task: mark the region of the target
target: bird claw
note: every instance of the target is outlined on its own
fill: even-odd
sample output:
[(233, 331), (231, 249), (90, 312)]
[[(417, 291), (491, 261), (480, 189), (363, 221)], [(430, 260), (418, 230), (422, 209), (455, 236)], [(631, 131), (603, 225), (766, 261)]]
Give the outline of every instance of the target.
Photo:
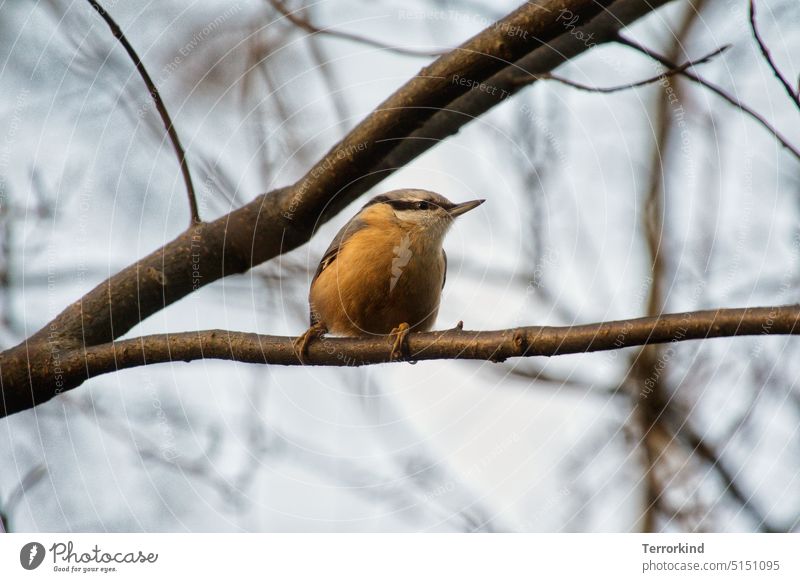
[(299, 360), (304, 365), (306, 364), (305, 357), (308, 352), (308, 348), (312, 340), (322, 337), (327, 331), (327, 329), (324, 324), (319, 323), (315, 323), (308, 328), (304, 333), (294, 340), (293, 345), (293, 349)]
[(407, 337), (410, 332), (410, 327), (408, 323), (402, 323), (391, 331), (390, 336), (394, 336), (394, 340), (390, 354), (390, 360), (397, 360), (408, 357), (409, 347), (408, 349)]

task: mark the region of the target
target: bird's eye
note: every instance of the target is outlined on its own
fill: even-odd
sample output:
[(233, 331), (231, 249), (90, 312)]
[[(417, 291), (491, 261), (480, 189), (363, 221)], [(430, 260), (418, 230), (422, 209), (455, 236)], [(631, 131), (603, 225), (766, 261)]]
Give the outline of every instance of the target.
[(431, 205), (429, 202), (425, 201), (420, 201), (416, 203), (416, 208), (419, 210), (426, 210), (430, 209)]

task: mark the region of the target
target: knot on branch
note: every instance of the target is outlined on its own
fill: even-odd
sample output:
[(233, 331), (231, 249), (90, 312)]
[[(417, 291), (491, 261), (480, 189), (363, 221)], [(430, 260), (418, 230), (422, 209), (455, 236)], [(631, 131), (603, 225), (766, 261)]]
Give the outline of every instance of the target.
[(167, 282), (167, 278), (164, 272), (151, 266), (146, 269), (145, 273), (147, 277), (153, 280), (157, 283), (162, 286), (166, 286)]
[(530, 343), (528, 339), (527, 335), (524, 330), (516, 329), (513, 334), (512, 341), (515, 350), (518, 355), (523, 356), (526, 354), (530, 346)]

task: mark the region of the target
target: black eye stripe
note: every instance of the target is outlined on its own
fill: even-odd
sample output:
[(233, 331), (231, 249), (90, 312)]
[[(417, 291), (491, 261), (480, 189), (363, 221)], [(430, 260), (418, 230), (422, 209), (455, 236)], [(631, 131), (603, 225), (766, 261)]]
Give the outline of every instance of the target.
[(376, 196), (365, 205), (364, 208), (377, 204), (384, 203), (388, 204), (395, 210), (427, 210), (435, 207), (439, 207), (447, 211), (455, 205), (451, 203), (442, 203), (429, 200), (404, 200), (396, 199), (385, 196)]
[(418, 201), (392, 200), (387, 202), (396, 210), (412, 210), (417, 209)]
[(422, 200), (409, 201), (405, 200), (387, 200), (386, 202), (396, 210), (428, 210), (436, 207), (440, 207), (446, 210), (448, 208), (444, 205), (438, 204), (434, 202)]

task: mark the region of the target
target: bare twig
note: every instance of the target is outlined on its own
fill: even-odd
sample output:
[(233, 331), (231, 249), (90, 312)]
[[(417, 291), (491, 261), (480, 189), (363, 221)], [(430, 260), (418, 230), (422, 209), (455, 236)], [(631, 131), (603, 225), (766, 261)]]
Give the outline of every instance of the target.
[(319, 28), (306, 19), (299, 15), (299, 10), (294, 11), (288, 8), (282, 0), (267, 0), (272, 6), (290, 22), (297, 27), (311, 34), (316, 34), (325, 35), (362, 44), (401, 55), (417, 57), (436, 57), (442, 55), (443, 51), (423, 51), (388, 45), (372, 39), (351, 33), (334, 30), (330, 28)]
[(185, 153), (174, 125), (156, 85), (150, 76), (138, 55), (116, 22), (96, 0), (86, 0), (104, 20), (117, 40), (118, 40), (134, 63), (136, 69), (144, 82), (160, 116), (179, 162), (186, 188), (189, 202), (192, 225), (200, 222), (199, 214), (195, 191)]
[[(753, 119), (769, 132), (800, 162), (800, 149), (791, 144), (786, 137), (773, 126), (760, 114), (748, 106), (742, 103), (727, 91), (720, 87), (685, 69), (680, 74), (710, 90)], [(676, 65), (664, 57), (648, 48), (618, 33), (617, 42), (630, 47), (670, 68), (676, 68)]]
[(776, 526), (770, 523), (765, 516), (753, 503), (752, 495), (747, 495), (741, 488), (737, 480), (740, 470), (735, 473), (728, 469), (715, 449), (700, 436), (684, 424), (678, 432), (678, 436), (686, 441), (691, 450), (707, 463), (715, 471), (722, 481), (724, 492), (737, 501), (742, 508), (757, 524), (759, 529), (764, 532), (773, 532), (789, 531), (784, 527)]
[(591, 393), (602, 395), (603, 397), (614, 396), (623, 396), (624, 392), (615, 387), (594, 383), (590, 381), (578, 378), (574, 379), (570, 377), (565, 378), (549, 374), (540, 369), (532, 369), (534, 370), (523, 369), (517, 366), (509, 367), (494, 367), (488, 368), (504, 378), (516, 378), (525, 380), (529, 380), (529, 386), (539, 386), (543, 384), (551, 384), (557, 386), (558, 390), (565, 389), (576, 391), (585, 391)]
[[(608, 94), (640, 87), (652, 84), (661, 81), (665, 78), (680, 74), (692, 67), (707, 63), (716, 56), (722, 53), (728, 49), (731, 45), (725, 45), (720, 48), (699, 59), (687, 62), (674, 68), (668, 69), (659, 75), (635, 82), (631, 83), (608, 87), (596, 87), (584, 84), (550, 73), (546, 73), (538, 75), (533, 75), (539, 80), (551, 80), (583, 91)], [(530, 82), (526, 77), (520, 77), (520, 82)]]
[(28, 491), (37, 485), (47, 473), (47, 467), (43, 464), (37, 464), (32, 467), (20, 481), (16, 488), (11, 492), (5, 500), (0, 509), (0, 534), (4, 531), (8, 532), (12, 530), (11, 523), (11, 516)]
[(650, 412), (647, 408), (639, 408), (638, 421), (644, 431), (639, 441), (643, 454), (643, 479), (645, 487), (645, 495), (641, 517), (641, 531), (645, 533), (658, 532), (658, 518), (665, 508), (665, 500), (666, 486), (659, 471), (671, 442), (662, 425), (658, 420), (651, 417)]
[(312, 59), (328, 94), (332, 105), (336, 113), (339, 124), (345, 128), (350, 117), (348, 101), (345, 96), (341, 86), (337, 81), (335, 73), (335, 69), (331, 66), (331, 62), (325, 58), (325, 54), (320, 45), (319, 36), (309, 35), (307, 44), (311, 59)]
[[(150, 461), (178, 472), (185, 477), (192, 476), (217, 491), (221, 498), (235, 506), (237, 498), (242, 496), (242, 491), (213, 469), (212, 450), (204, 450), (195, 457), (187, 458), (181, 455), (172, 456), (165, 453), (155, 441), (144, 432), (138, 430), (132, 425), (114, 418), (110, 412), (104, 409), (96, 402), (91, 402), (70, 400), (69, 404), (90, 421), (125, 445), (134, 444), (132, 450), (139, 458), (141, 462)], [(214, 448), (216, 443), (212, 442), (209, 449)]]
[(759, 33), (756, 22), (755, 0), (749, 0), (749, 20), (752, 32), (761, 52), (773, 73), (783, 86), (790, 98), (797, 107), (800, 108), (800, 88), (796, 91), (791, 85), (788, 80), (781, 72), (777, 65), (774, 61), (768, 48)]
[[(711, 310), (663, 315), (655, 317), (563, 327), (523, 327), (493, 331), (468, 331), (457, 328), (441, 332), (413, 333), (408, 338), (409, 360), (462, 359), (501, 361), (513, 357), (549, 356), (620, 349), (626, 347), (719, 337), (750, 335), (800, 334), (800, 305), (793, 306)], [(0, 417), (32, 407), (79, 385), (90, 377), (148, 364), (205, 359), (219, 359), (273, 365), (302, 365), (294, 349), (295, 338), (220, 330), (201, 331), (146, 336), (89, 347), (61, 351), (45, 365), (29, 367), (18, 361), (23, 355), (6, 356), (0, 367), (0, 377), (5, 395)], [(392, 361), (390, 344), (384, 336), (368, 336), (348, 338), (325, 338), (311, 343), (303, 363), (310, 365), (341, 366), (359, 366)]]

